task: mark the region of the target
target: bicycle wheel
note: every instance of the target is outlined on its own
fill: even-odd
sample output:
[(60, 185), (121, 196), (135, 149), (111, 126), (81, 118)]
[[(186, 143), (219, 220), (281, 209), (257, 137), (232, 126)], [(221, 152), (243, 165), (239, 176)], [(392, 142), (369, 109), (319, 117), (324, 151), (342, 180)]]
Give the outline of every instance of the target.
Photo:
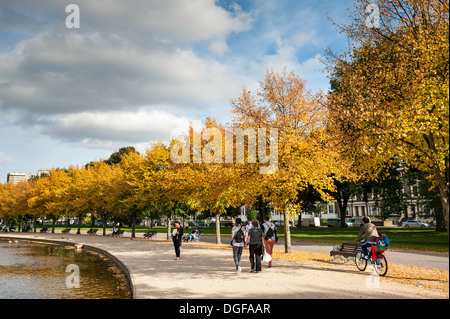
[(379, 253), (376, 254), (377, 258), (377, 259), (374, 264), (375, 271), (381, 276), (385, 276), (388, 270), (388, 263), (386, 258), (383, 254)]
[(358, 251), (355, 257), (355, 263), (357, 267), (360, 271), (364, 271), (366, 269), (367, 265), (367, 261), (366, 258), (365, 260), (361, 251)]

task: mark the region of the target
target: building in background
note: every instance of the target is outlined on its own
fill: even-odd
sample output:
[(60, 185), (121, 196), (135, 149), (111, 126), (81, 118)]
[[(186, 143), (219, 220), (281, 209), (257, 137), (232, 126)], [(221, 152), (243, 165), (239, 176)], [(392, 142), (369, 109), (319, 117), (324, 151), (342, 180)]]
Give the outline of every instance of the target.
[(8, 183), (12, 183), (15, 185), (23, 181), (28, 181), (27, 174), (19, 172), (14, 172), (12, 173), (8, 173), (7, 176), (7, 181)]
[(24, 181), (28, 181), (31, 178), (39, 178), (50, 175), (50, 170), (48, 169), (40, 169), (36, 172), (32, 173), (26, 173), (18, 172), (8, 173), (7, 176), (7, 182), (10, 182), (16, 185), (20, 182)]

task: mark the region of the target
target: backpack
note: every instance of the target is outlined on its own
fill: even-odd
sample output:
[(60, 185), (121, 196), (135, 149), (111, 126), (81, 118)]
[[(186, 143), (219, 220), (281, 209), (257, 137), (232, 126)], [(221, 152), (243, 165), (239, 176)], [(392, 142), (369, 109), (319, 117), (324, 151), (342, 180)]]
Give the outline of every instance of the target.
[(266, 224), (268, 227), (267, 233), (265, 235), (264, 239), (267, 240), (270, 238), (272, 238), (274, 236), (274, 232), (273, 229)]
[(238, 231), (236, 233), (234, 237), (234, 239), (236, 243), (240, 243), (244, 242), (244, 234), (242, 230), (242, 227), (240, 227)]
[(377, 244), (377, 248), (380, 252), (381, 251), (387, 250), (390, 243), (390, 240), (386, 237), (382, 237), (384, 238), (378, 238)]

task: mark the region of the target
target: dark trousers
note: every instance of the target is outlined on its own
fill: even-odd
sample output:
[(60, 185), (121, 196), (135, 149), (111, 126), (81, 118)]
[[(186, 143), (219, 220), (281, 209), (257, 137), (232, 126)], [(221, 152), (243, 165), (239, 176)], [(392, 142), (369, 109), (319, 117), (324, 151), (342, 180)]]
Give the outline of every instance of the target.
[(181, 257), (180, 256), (180, 246), (178, 240), (175, 241), (174, 239), (173, 241), (174, 246), (176, 255), (177, 258)]
[(236, 270), (239, 265), (240, 267), (242, 253), (243, 251), (243, 247), (237, 247), (233, 246), (233, 256), (236, 267)]
[(249, 245), (250, 260), (251, 266), (251, 268), (252, 270), (261, 271), (261, 262), (262, 248), (262, 244), (260, 243), (261, 244)]

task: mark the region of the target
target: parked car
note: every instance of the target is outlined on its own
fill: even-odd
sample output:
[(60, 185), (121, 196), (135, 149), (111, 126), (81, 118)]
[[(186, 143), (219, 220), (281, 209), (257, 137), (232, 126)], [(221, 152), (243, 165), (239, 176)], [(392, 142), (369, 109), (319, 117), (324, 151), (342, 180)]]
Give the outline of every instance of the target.
[[(328, 228), (329, 227), (340, 227), (341, 225), (341, 219), (339, 218), (329, 218), (327, 221)], [(345, 221), (346, 227), (351, 227), (354, 225), (348, 220)]]
[(350, 218), (346, 220), (347, 222), (348, 227), (361, 227), (363, 225), (362, 218), (363, 217), (357, 217), (355, 218)]
[(416, 220), (408, 220), (402, 223), (402, 227), (429, 227), (431, 226), (427, 223), (420, 222)]
[(398, 226), (402, 226), (405, 221), (414, 220), (416, 220), (412, 217), (404, 218), (406, 217), (402, 218), (398, 223)]
[(198, 225), (198, 227), (210, 227), (210, 225), (208, 223), (204, 222), (199, 222)]
[[(284, 227), (284, 221), (277, 221), (274, 223), (276, 227)], [(293, 227), (293, 223), (291, 222), (289, 222), (289, 227)]]

